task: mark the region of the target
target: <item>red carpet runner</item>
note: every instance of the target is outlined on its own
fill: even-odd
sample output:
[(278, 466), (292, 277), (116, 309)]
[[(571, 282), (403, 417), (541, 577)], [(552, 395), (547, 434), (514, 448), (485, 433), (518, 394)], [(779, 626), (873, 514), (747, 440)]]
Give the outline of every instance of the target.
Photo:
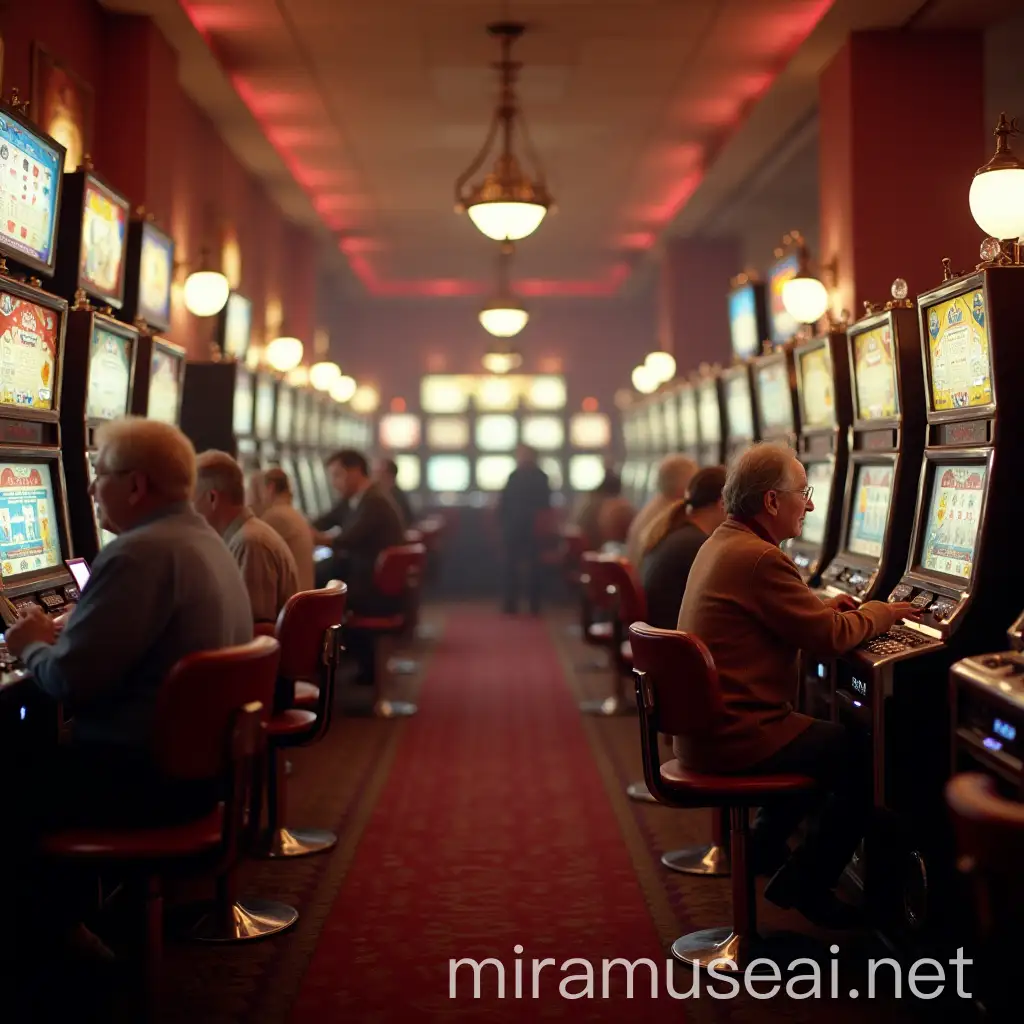
[[(550, 638), (543, 623), (475, 610), (453, 612), (425, 680), (418, 717), (408, 722), (390, 774), (323, 931), (291, 1016), (294, 1024), (352, 1021), (432, 1021), (460, 1017), (501, 1022), (543, 1019), (581, 1021), (681, 1021), (686, 1004), (667, 996), (666, 961)], [(474, 970), (467, 966), (458, 969), (456, 998), (450, 998), (450, 957), (501, 960), (505, 973), (505, 998), (498, 998), (497, 968), (483, 967), (480, 999), (473, 999)], [(616, 958), (632, 961), (647, 957), (657, 966), (658, 999), (651, 1000), (651, 968), (638, 965), (634, 973), (634, 999), (625, 1001), (625, 968), (613, 967), (606, 987), (601, 961)], [(562, 964), (573, 957), (588, 960), (593, 974), (593, 998), (565, 999), (558, 990), (563, 980), (569, 993), (585, 992), (586, 966)], [(556, 964), (541, 969), (533, 998), (533, 961), (550, 956)], [(521, 995), (516, 998), (516, 944), (521, 945)], [(688, 988), (689, 976), (678, 974), (677, 990)]]

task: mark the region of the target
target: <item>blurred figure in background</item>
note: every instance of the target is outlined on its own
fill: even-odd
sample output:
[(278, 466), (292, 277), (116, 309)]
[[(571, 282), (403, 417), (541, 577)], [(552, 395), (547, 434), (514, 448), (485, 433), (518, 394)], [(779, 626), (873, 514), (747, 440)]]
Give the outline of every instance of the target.
[(388, 458), (378, 460), (375, 470), (374, 478), (383, 491), (390, 496), (401, 514), (405, 528), (410, 529), (413, 525), (415, 518), (408, 496), (397, 485), (398, 467), (396, 461)]
[(601, 484), (586, 496), (576, 518), (576, 524), (581, 531), (588, 551), (599, 551), (607, 543), (624, 544), (633, 515), (633, 510), (629, 503), (622, 495), (622, 485), (620, 476), (612, 470), (607, 470)]
[(287, 473), (279, 467), (274, 467), (261, 474), (261, 499), (262, 511), (253, 510), (282, 537), (295, 559), (301, 591), (313, 590), (315, 586), (313, 557), (314, 541), (308, 520), (294, 504), (294, 496)]
[(667, 507), (649, 526), (642, 537), (640, 570), (648, 608), (647, 621), (656, 628), (675, 629), (690, 569), (702, 544), (725, 519), (722, 493), (726, 477), (725, 466), (713, 466), (698, 471), (691, 480), (685, 498)]
[(540, 611), (541, 587), (540, 554), (541, 542), (536, 529), (539, 514), (550, 506), (551, 496), (549, 479), (537, 463), (537, 452), (525, 445), (520, 445), (517, 451), (517, 467), (510, 475), (499, 500), (498, 514), (505, 550), (504, 612), (514, 615), (518, 609), (521, 573), (525, 573), (527, 580), (527, 597), (531, 613), (536, 614)]
[(658, 491), (637, 514), (631, 523), (626, 542), (626, 556), (634, 567), (639, 569), (644, 550), (644, 537), (651, 524), (656, 520), (671, 506), (685, 498), (691, 480), (699, 467), (688, 456), (676, 454), (665, 457), (659, 465), (657, 483)]
[(264, 471), (256, 470), (249, 475), (245, 484), (245, 499), (248, 506), (258, 516), (262, 516), (267, 507), (267, 497), (264, 485)]

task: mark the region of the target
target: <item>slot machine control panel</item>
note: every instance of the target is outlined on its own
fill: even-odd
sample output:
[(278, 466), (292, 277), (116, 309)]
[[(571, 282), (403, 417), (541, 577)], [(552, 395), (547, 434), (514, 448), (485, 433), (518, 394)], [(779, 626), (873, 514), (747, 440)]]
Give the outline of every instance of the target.
[(834, 561), (825, 571), (822, 577), (822, 583), (825, 589), (830, 592), (830, 596), (834, 596), (839, 593), (846, 593), (860, 600), (865, 600), (864, 596), (873, 586), (878, 574), (877, 568), (869, 570), (841, 564)]
[(960, 605), (957, 599), (917, 586), (901, 582), (888, 597), (889, 602), (909, 602), (920, 614), (920, 619), (912, 625), (896, 625), (889, 630), (863, 643), (860, 648), (878, 657), (885, 657), (913, 652), (921, 648), (939, 646), (948, 634), (949, 625)]
[[(10, 625), (18, 619), (21, 609), (31, 606), (40, 607), (51, 617), (56, 617), (70, 610), (81, 599), (78, 587), (72, 583), (33, 593), (10, 598), (0, 594), (0, 615), (5, 625)], [(0, 637), (0, 688), (21, 681), (27, 674), (19, 662), (11, 655), (5, 641)]]

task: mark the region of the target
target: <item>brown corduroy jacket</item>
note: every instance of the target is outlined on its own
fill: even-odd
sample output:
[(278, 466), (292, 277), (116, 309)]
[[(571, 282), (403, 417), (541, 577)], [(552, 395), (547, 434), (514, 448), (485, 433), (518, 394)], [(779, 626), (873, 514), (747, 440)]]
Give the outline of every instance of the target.
[(702, 772), (739, 773), (776, 753), (811, 724), (812, 719), (792, 710), (797, 691), (800, 650), (818, 657), (838, 656), (890, 627), (892, 616), (885, 602), (866, 602), (857, 611), (839, 612), (824, 603), (805, 584), (792, 560), (778, 547), (741, 522), (730, 518), (703, 544), (691, 568), (678, 620), (678, 629), (697, 635), (709, 648), (717, 667), (725, 711), (716, 726), (698, 736), (674, 737), (673, 751), (685, 767)]

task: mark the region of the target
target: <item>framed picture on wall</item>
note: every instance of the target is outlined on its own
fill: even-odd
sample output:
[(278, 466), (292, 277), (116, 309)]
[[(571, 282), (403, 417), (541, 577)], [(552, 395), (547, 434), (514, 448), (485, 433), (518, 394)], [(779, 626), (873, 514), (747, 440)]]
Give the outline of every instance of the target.
[(94, 95), (93, 88), (36, 41), (32, 50), (32, 103), (30, 112), (40, 128), (67, 148), (65, 171), (70, 173), (80, 169), (85, 155), (91, 151), (94, 113)]

